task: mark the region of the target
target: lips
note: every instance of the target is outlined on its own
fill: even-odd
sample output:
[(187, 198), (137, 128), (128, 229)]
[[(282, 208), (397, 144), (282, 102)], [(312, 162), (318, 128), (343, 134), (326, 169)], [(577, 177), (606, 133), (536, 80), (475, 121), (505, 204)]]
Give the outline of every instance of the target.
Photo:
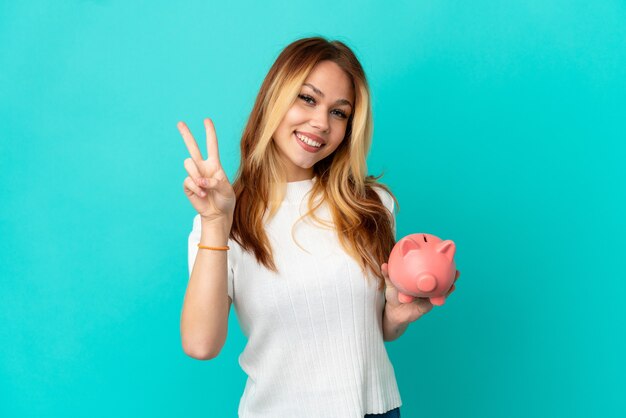
[(310, 153), (316, 153), (323, 149), (325, 145), (322, 145), (319, 147), (312, 146), (306, 143), (299, 139), (295, 132), (293, 134), (294, 139), (301, 148)]
[(326, 141), (322, 138), (314, 134), (308, 132), (298, 131), (294, 131), (297, 133), (305, 136), (317, 142), (322, 144), (323, 147), (326, 143)]

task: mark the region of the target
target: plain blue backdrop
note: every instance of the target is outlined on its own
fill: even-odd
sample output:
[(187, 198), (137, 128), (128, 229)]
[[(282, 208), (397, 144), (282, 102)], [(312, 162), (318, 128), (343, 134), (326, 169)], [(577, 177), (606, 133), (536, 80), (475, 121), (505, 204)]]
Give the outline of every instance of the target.
[(186, 150), (175, 123), (185, 120), (205, 152), (203, 117), (214, 118), (222, 160), (232, 181), (239, 162), (239, 139), (261, 82), (281, 49), (296, 38), (318, 35), (347, 42), (362, 61), (372, 88), (375, 127), (369, 173), (380, 174), (399, 198), (398, 236), (425, 231), (457, 242), (456, 264), (462, 273), (452, 298), (412, 325), (400, 339), (386, 344), (395, 369), (403, 401), (402, 417), (619, 417), (624, 413), (625, 337), (624, 280), (626, 92), (626, 7), (623, 1), (514, 0), (357, 2), (323, 1), (216, 2), (212, 1), (0, 1), (0, 417), (233, 417), (246, 381), (237, 361), (245, 343), (233, 309), (226, 343), (219, 357), (206, 363), (186, 357), (180, 345), (179, 320), (187, 279), (187, 239), (195, 213), (182, 191)]

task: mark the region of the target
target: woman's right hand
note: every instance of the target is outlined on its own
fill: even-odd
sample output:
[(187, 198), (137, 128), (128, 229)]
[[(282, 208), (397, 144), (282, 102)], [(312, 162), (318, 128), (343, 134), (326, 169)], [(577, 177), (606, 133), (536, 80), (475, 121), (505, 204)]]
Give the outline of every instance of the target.
[(184, 165), (188, 174), (183, 183), (183, 189), (193, 206), (202, 218), (203, 222), (214, 223), (232, 222), (236, 199), (234, 191), (220, 163), (217, 141), (214, 125), (208, 117), (204, 122), (206, 130), (206, 135), (208, 158), (204, 160), (196, 142), (186, 124), (181, 121), (177, 125), (191, 157), (184, 160)]

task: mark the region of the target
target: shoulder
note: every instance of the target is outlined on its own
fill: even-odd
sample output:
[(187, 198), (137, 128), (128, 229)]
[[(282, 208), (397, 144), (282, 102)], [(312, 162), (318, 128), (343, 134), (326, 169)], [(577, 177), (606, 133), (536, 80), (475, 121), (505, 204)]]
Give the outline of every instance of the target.
[(372, 185), (372, 189), (376, 191), (381, 201), (386, 208), (393, 214), (395, 204), (394, 199), (388, 187), (379, 183)]
[(193, 220), (192, 227), (189, 238), (192, 240), (198, 241), (200, 240), (201, 230), (201, 222), (200, 215), (195, 215), (194, 219)]

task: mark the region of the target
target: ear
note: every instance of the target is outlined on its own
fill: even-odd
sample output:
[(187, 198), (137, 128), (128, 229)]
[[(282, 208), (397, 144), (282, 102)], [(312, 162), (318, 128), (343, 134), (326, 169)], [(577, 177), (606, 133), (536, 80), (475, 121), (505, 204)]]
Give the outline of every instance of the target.
[(402, 241), (401, 248), (401, 254), (404, 258), (404, 256), (411, 251), (416, 251), (421, 249), (420, 244), (412, 239), (407, 237)]
[(456, 247), (453, 241), (449, 240), (445, 240), (437, 245), (436, 251), (443, 254), (444, 254), (451, 262), (453, 258), (456, 250)]

